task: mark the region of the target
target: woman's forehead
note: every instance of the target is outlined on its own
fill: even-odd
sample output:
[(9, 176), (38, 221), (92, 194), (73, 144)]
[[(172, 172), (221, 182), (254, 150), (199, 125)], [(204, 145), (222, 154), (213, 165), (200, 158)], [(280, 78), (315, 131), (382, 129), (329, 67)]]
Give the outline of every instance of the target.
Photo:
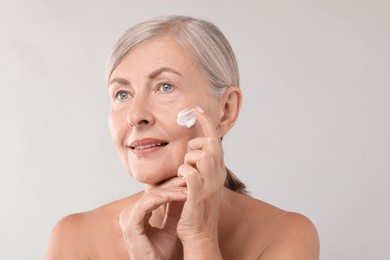
[(170, 72), (175, 72), (183, 75), (196, 73), (200, 73), (200, 71), (194, 62), (189, 51), (179, 45), (179, 44), (169, 37), (164, 37), (155, 39), (142, 43), (133, 50), (125, 55), (125, 56), (112, 73), (116, 74), (120, 71), (132, 70), (143, 71), (153, 76), (153, 71), (164, 70)]

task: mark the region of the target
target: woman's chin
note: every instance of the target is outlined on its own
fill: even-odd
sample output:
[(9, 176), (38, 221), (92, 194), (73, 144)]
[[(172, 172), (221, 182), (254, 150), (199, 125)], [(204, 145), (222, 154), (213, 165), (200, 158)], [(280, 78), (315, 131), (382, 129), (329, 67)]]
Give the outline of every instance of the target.
[(165, 181), (174, 177), (178, 177), (176, 175), (170, 176), (172, 175), (151, 174), (150, 173), (148, 174), (132, 174), (133, 178), (137, 181), (146, 185), (153, 186), (155, 186), (164, 182)]

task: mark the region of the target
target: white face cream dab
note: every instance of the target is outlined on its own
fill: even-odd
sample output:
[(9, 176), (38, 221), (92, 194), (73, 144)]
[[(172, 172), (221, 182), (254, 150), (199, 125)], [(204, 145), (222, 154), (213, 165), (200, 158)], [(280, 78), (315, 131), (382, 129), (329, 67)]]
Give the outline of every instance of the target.
[(195, 109), (195, 108), (191, 109), (185, 109), (179, 112), (177, 116), (177, 124), (181, 126), (186, 126), (184, 127), (190, 128), (194, 125), (196, 121), (196, 117), (194, 113)]

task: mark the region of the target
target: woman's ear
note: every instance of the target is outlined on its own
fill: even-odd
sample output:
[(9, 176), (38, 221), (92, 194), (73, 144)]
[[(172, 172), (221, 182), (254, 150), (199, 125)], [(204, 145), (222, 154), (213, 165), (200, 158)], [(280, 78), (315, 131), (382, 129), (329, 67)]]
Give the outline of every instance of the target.
[(221, 99), (220, 108), (222, 110), (220, 115), (219, 122), (217, 128), (218, 133), (220, 137), (224, 136), (233, 126), (237, 119), (241, 107), (242, 99), (242, 95), (241, 91), (238, 87), (234, 86), (229, 86)]

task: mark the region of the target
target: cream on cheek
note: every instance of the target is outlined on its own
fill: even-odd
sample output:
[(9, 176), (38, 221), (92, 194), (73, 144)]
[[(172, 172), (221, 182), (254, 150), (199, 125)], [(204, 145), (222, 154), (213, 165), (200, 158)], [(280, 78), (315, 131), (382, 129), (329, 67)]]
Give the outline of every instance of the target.
[[(188, 128), (185, 126), (180, 126), (177, 122), (177, 117), (180, 112), (181, 111), (187, 107), (185, 104), (181, 104), (166, 110), (164, 113), (159, 113), (160, 115), (156, 117), (156, 123), (158, 123), (162, 130), (168, 136), (169, 140), (169, 144), (166, 148), (171, 149), (170, 152), (174, 154), (174, 158), (177, 158), (181, 163), (187, 150), (187, 145), (190, 140), (197, 137), (199, 133), (195, 127)], [(190, 107), (195, 107), (194, 105), (190, 105)]]
[(196, 120), (195, 112), (195, 108), (191, 108), (193, 109), (185, 109), (180, 111), (177, 115), (177, 119), (176, 121), (178, 125), (188, 127), (186, 128), (190, 128), (195, 124)]

